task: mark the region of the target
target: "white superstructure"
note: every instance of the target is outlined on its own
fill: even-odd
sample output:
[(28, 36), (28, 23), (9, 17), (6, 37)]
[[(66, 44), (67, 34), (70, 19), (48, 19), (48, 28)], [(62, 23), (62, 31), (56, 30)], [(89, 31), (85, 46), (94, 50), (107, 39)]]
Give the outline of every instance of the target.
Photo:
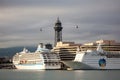
[(101, 45), (98, 45), (97, 51), (96, 49), (95, 51), (91, 50), (84, 51), (82, 52), (78, 51), (74, 60), (75, 61), (69, 61), (67, 62), (68, 61), (63, 62), (68, 66), (73, 69), (120, 69), (120, 52), (116, 53), (108, 52), (104, 51), (101, 47)]
[(17, 69), (60, 69), (61, 68), (60, 59), (59, 55), (55, 53), (50, 52), (48, 49), (44, 48), (43, 47), (42, 45), (38, 45), (38, 47), (36, 51), (34, 52), (29, 52), (28, 50), (24, 48), (22, 52), (16, 53), (13, 57), (13, 63)]

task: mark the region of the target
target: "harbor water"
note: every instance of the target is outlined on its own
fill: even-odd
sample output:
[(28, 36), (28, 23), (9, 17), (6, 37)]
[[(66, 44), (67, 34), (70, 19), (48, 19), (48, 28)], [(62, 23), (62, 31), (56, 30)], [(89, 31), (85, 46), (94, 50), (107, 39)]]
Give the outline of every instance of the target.
[(120, 70), (73, 70), (69, 71), (65, 70), (25, 70), (9, 69), (1, 69), (0, 72), (0, 80), (120, 80)]

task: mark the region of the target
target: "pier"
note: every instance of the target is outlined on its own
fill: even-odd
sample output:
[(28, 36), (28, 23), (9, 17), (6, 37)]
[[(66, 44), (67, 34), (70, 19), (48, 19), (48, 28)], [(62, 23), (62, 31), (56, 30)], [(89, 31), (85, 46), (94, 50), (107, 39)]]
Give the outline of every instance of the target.
[(16, 69), (14, 65), (11, 63), (2, 63), (4, 64), (0, 64), (0, 69)]

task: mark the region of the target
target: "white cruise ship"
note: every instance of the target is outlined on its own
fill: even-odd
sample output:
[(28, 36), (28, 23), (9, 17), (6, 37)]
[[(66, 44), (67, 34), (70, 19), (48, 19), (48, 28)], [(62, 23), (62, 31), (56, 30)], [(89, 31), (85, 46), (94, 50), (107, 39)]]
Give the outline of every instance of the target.
[(94, 50), (81, 51), (80, 52), (78, 48), (78, 50), (75, 57), (74, 61), (64, 61), (64, 65), (65, 64), (71, 68), (72, 69), (120, 69), (120, 52), (114, 53), (116, 52), (112, 53), (114, 52), (108, 52), (104, 51), (101, 47), (101, 45), (99, 45), (97, 49), (98, 50), (92, 51)]
[(24, 48), (22, 52), (16, 53), (13, 57), (13, 63), (17, 69), (61, 69), (61, 67), (60, 58), (58, 54), (50, 52), (51, 51), (45, 48), (43, 48), (42, 44), (39, 44), (37, 50), (34, 52), (30, 52), (26, 49)]

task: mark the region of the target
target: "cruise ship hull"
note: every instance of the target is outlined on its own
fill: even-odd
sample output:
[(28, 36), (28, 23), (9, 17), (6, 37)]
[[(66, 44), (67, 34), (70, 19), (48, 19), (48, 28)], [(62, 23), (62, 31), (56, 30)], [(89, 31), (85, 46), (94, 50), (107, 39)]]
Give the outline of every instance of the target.
[(90, 66), (80, 62), (70, 61), (64, 61), (63, 63), (70, 68), (74, 70), (81, 70), (85, 69), (86, 70), (93, 69), (97, 69), (97, 68)]
[[(109, 70), (117, 69), (115, 70), (120, 69), (120, 63), (118, 64), (119, 63), (115, 64), (117, 63), (111, 63), (106, 65), (106, 67), (100, 67), (98, 63), (94, 64), (90, 64), (86, 63), (88, 64), (82, 62), (70, 61), (64, 61), (63, 63), (66, 65), (70, 68), (74, 70), (104, 70), (111, 69)], [(109, 63), (109, 62), (108, 61), (108, 63)]]
[(24, 65), (26, 64), (22, 65), (18, 64), (18, 66), (16, 63), (15, 67), (18, 69), (45, 69), (45, 66), (41, 65), (36, 65), (38, 64), (34, 65)]
[(38, 69), (42, 70), (49, 69), (47, 70), (52, 69), (60, 69), (62, 67), (60, 65), (54, 66), (48, 66), (36, 64), (37, 65), (28, 65), (24, 64), (24, 65), (17, 64), (14, 66), (18, 69)]

